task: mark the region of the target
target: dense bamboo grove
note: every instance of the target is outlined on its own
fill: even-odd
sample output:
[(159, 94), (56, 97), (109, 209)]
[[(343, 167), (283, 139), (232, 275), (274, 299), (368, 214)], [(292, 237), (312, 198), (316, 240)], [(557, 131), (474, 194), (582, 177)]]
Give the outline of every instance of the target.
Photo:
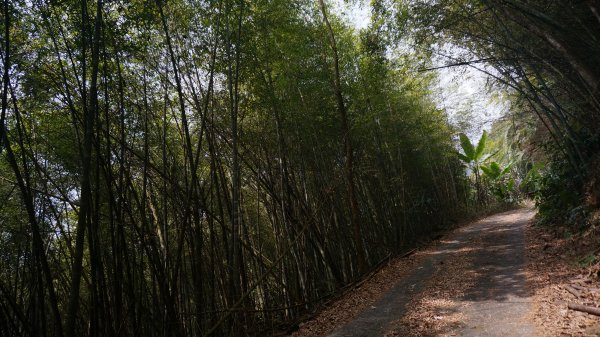
[(0, 145), (0, 336), (233, 336), (269, 334), (373, 268), (378, 263), (456, 216), (471, 197), (445, 115), (429, 99), (430, 75), (413, 73), (415, 55), (394, 56), (386, 44), (394, 35), (383, 25), (384, 9), (375, 7), (371, 27), (359, 33), (344, 25), (326, 1), (199, 1), (193, 0), (153, 1), (3, 1), (1, 10), (2, 98)]

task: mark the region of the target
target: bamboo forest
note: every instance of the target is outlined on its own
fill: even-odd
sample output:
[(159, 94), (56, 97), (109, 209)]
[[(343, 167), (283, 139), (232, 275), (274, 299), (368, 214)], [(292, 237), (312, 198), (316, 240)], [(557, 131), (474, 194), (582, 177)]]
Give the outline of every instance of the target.
[[(325, 308), (336, 308), (335, 300), (347, 295), (396, 258), (400, 261), (442, 235), (483, 216), (520, 207), (536, 209), (531, 227), (544, 233), (559, 233), (544, 243), (551, 246), (574, 236), (570, 246), (583, 247), (585, 235), (600, 225), (600, 2), (591, 0), (2, 0), (0, 6), (1, 105), (0, 128), (0, 336), (97, 336), (284, 336), (296, 332)], [(479, 75), (478, 94), (447, 101), (439, 91), (454, 92), (470, 73)], [(595, 240), (586, 256), (585, 269), (598, 266), (600, 246)], [(330, 332), (309, 332), (299, 336), (326, 336)], [(474, 104), (470, 99), (485, 99), (487, 104)], [(358, 26), (357, 10), (365, 15)], [(484, 117), (486, 109), (499, 115)], [(582, 303), (597, 308), (599, 301)]]

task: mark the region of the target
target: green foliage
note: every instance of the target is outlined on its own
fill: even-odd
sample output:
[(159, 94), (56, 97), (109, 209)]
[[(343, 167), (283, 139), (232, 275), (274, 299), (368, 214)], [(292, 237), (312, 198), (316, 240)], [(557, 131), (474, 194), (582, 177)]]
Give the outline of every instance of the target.
[(541, 224), (545, 224), (564, 223), (569, 217), (570, 212), (581, 204), (582, 195), (580, 194), (581, 189), (576, 180), (572, 179), (573, 172), (566, 163), (553, 163), (541, 171), (534, 167), (535, 170), (529, 178), (528, 183), (529, 186), (535, 186), (535, 199), (538, 210), (538, 219)]
[(487, 131), (484, 130), (477, 144), (474, 155), (474, 160), (477, 161), (483, 160), (482, 159), (485, 150), (487, 138)]
[(464, 152), (464, 155), (461, 155), (461, 159), (467, 163), (471, 163), (471, 162), (475, 161), (476, 153), (474, 146), (471, 142), (469, 138), (463, 133), (460, 133), (459, 136), (460, 140), (460, 144)]
[(517, 201), (515, 187), (515, 181), (513, 177), (507, 175), (511, 170), (513, 163), (511, 163), (504, 168), (501, 168), (497, 162), (493, 161), (489, 166), (482, 165), (481, 169), (484, 173), (485, 177), (491, 185), (491, 191), (497, 201), (505, 203), (513, 203)]
[(459, 136), (460, 144), (464, 153), (458, 153), (458, 158), (468, 165), (472, 171), (475, 179), (475, 184), (477, 200), (480, 204), (486, 203), (486, 198), (484, 188), (481, 181), (480, 173), (481, 165), (490, 156), (484, 156), (485, 149), (486, 147), (487, 133), (484, 129), (476, 147), (464, 133), (460, 133)]
[(472, 164), (477, 167), (486, 160), (489, 156), (484, 156), (486, 147), (487, 136), (487, 131), (484, 130), (478, 141), (476, 146), (472, 143), (470, 139), (463, 133), (459, 133), (460, 144), (463, 150), (464, 154), (459, 153), (459, 158), (468, 164)]
[(577, 262), (580, 267), (588, 267), (597, 263), (598, 262), (598, 258), (597, 258), (595, 253), (591, 253), (587, 255), (580, 258)]
[(489, 179), (493, 180), (497, 180), (508, 173), (511, 170), (513, 163), (508, 164), (503, 170), (497, 162), (493, 161), (489, 166), (486, 166), (482, 165), (481, 168), (484, 173)]
[(525, 194), (535, 196), (533, 195), (537, 195), (542, 187), (542, 175), (544, 171), (544, 163), (538, 163), (531, 165), (521, 184), (521, 189)]
[(514, 203), (518, 200), (515, 194), (515, 181), (512, 177), (505, 181), (493, 181), (492, 184), (491, 190), (497, 201), (510, 204)]

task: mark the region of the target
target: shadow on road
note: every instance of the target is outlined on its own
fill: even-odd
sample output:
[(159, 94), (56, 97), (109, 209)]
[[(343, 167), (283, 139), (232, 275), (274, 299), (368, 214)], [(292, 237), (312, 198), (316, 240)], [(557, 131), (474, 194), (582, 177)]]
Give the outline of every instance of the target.
[(400, 281), (373, 306), (360, 314), (356, 319), (329, 335), (333, 337), (362, 337), (381, 336), (390, 329), (390, 324), (404, 315), (407, 310), (406, 306), (413, 296), (423, 291), (431, 278), (443, 263), (457, 254), (469, 253), (473, 262), (465, 271), (477, 275), (473, 285), (468, 288), (462, 297), (453, 301), (459, 304), (442, 309), (449, 313), (461, 312), (466, 319), (454, 327), (457, 336), (533, 336), (533, 327), (523, 319), (528, 310), (528, 294), (525, 284), (524, 227), (534, 215), (534, 211), (530, 209), (520, 209), (494, 215), (464, 227), (449, 237), (440, 241), (440, 246), (430, 252), (421, 265)]

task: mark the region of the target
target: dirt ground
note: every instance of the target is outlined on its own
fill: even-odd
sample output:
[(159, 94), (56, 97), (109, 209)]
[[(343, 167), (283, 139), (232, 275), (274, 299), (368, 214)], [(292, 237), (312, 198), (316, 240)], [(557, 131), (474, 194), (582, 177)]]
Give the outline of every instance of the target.
[(536, 227), (532, 224), (526, 228), (528, 284), (531, 290), (534, 305), (528, 317), (537, 325), (540, 336), (600, 336), (600, 317), (586, 313), (568, 309), (568, 303), (574, 303), (596, 307), (600, 307), (600, 254), (600, 227), (593, 227), (583, 232), (573, 234), (565, 227), (559, 227), (552, 230), (545, 228)]

